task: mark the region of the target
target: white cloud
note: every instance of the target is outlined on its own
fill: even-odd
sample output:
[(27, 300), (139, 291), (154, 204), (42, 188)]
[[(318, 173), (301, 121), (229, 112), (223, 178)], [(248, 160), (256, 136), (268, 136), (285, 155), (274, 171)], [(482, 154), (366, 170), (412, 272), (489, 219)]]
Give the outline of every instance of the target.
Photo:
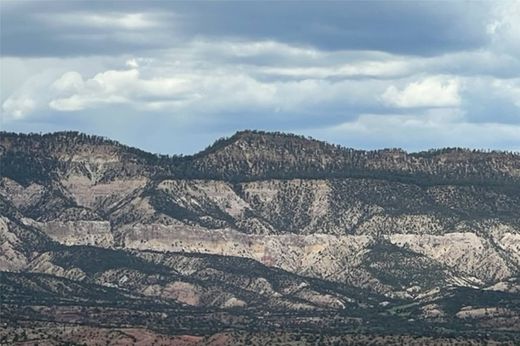
[[(459, 72), (469, 65), (491, 73), (502, 66), (516, 67), (514, 59), (499, 59), (496, 55), (479, 52), (458, 53), (437, 57), (407, 57), (372, 51), (344, 51), (330, 52), (271, 41), (246, 42), (228, 41), (216, 43), (198, 39), (184, 45), (158, 53), (149, 57), (125, 56), (115, 58), (65, 59), (51, 62), (63, 70), (52, 82), (30, 90), (18, 86), (18, 90), (5, 90), (6, 96), (25, 95), (36, 101), (33, 106), (17, 113), (23, 118), (46, 107), (60, 111), (76, 111), (113, 104), (127, 105), (135, 109), (157, 111), (184, 111), (189, 114), (208, 113), (234, 112), (242, 107), (253, 111), (260, 106), (264, 112), (275, 111), (307, 112), (310, 105), (326, 109), (343, 107), (346, 112), (366, 111), (374, 108), (395, 107), (405, 108), (426, 107), (459, 107), (466, 95), (461, 92), (467, 78), (450, 72)], [(505, 93), (514, 94), (514, 90), (498, 82)], [(415, 75), (419, 71), (432, 76)], [(9, 104), (24, 104), (11, 100)], [(501, 74), (507, 74), (507, 67)], [(40, 64), (38, 60), (30, 64)]]
[[(58, 111), (76, 111), (116, 104), (125, 105), (137, 110), (147, 111), (192, 114), (251, 112), (292, 112), (296, 113), (321, 112), (321, 117), (327, 117), (330, 110), (347, 112), (351, 118), (357, 112), (365, 112), (375, 108), (395, 107), (406, 108), (422, 107), (431, 108), (460, 106), (462, 97), (461, 87), (466, 79), (455, 75), (437, 75), (419, 78), (410, 74), (420, 68), (424, 70), (448, 67), (449, 57), (442, 57), (442, 64), (430, 58), (408, 58), (373, 52), (309, 52), (302, 48), (268, 42), (261, 44), (228, 42), (221, 46), (199, 40), (181, 49), (169, 50), (165, 54), (152, 57), (120, 57), (119, 62), (96, 60), (96, 64), (108, 69), (84, 72), (85, 60), (78, 61), (73, 65), (74, 69), (62, 73), (50, 83), (37, 89), (21, 90), (10, 93), (27, 95), (37, 101), (36, 106), (19, 113), (22, 117), (41, 110), (42, 105)], [(258, 62), (249, 58), (244, 61), (225, 60), (224, 46), (249, 47), (248, 57), (256, 49), (262, 53), (276, 54), (295, 59), (295, 64), (278, 65), (274, 59), (264, 57)], [(276, 53), (273, 47), (282, 49)], [(65, 62), (55, 64), (67, 66)]]
[(49, 101), (49, 107), (59, 111), (74, 111), (97, 107), (103, 104), (128, 104), (151, 103), (167, 100), (185, 99), (189, 97), (192, 89), (190, 81), (182, 78), (176, 78), (158, 77), (150, 79), (142, 79), (138, 69), (130, 69), (128, 70), (110, 70), (96, 74), (93, 78), (84, 80), (78, 72), (73, 71), (65, 73), (53, 83), (53, 88), (57, 91), (57, 95)]
[[(510, 99), (516, 106), (520, 108), (520, 79), (512, 79), (508, 80), (493, 80), (491, 85), (495, 92), (499, 92), (503, 96)], [(520, 113), (519, 118), (520, 120)]]
[[(52, 82), (54, 77), (54, 73), (50, 71), (42, 71), (38, 72), (33, 72), (34, 74), (25, 78), (27, 79), (11, 91), (2, 89), (1, 92), (3, 100), (1, 110), (1, 114), (3, 122), (15, 121), (29, 117), (30, 115), (43, 109), (42, 105), (42, 101), (49, 96), (49, 87)], [(18, 68), (15, 63), (13, 71), (4, 68), (2, 64), (2, 76), (19, 72), (23, 73), (25, 70)], [(27, 67), (30, 72), (32, 68)], [(11, 64), (6, 65), (11, 67)]]
[(55, 14), (51, 17), (44, 15), (39, 16), (40, 20), (44, 21), (48, 24), (52, 25), (69, 26), (79, 26), (101, 28), (116, 28), (126, 30), (134, 30), (154, 28), (160, 26), (161, 22), (161, 16), (156, 13), (120, 13), (116, 12), (108, 13), (84, 12), (70, 12), (72, 13), (61, 14), (59, 13)]
[(239, 71), (223, 66), (217, 69), (182, 64), (164, 65), (158, 62), (137, 68), (118, 70), (109, 70), (98, 73), (91, 78), (86, 78), (76, 71), (66, 72), (51, 85), (55, 95), (47, 102), (50, 108), (60, 111), (72, 111), (98, 107), (104, 104), (125, 104), (137, 109), (160, 111), (174, 111), (183, 110), (191, 114), (216, 113), (230, 111), (263, 109), (267, 111), (300, 111), (309, 106), (317, 106), (321, 103), (350, 102), (354, 104), (373, 103), (375, 100), (371, 92), (375, 90), (383, 91), (384, 83), (371, 80), (351, 80), (331, 81), (320, 79), (288, 80), (260, 80), (254, 77), (252, 72), (247, 70)]
[(79, 92), (84, 86), (84, 82), (82, 77), (80, 73), (73, 71), (71, 71), (64, 74), (58, 79), (54, 82), (52, 86), (56, 91), (65, 93), (70, 92)]
[(126, 61), (126, 66), (130, 67), (131, 68), (138, 68), (139, 66), (138, 61), (134, 58), (130, 59)]
[(295, 57), (304, 57), (314, 59), (324, 56), (324, 53), (314, 48), (297, 46), (286, 44), (272, 40), (258, 41), (249, 41), (224, 42), (216, 44), (209, 41), (198, 40), (194, 42), (194, 46), (203, 50), (209, 48), (212, 50), (222, 50), (232, 55), (239, 57), (246, 57), (262, 55), (283, 55)]
[[(250, 42), (218, 42), (195, 40), (164, 51), (155, 51), (146, 56), (130, 55), (50, 60), (43, 65), (41, 59), (27, 60), (12, 71), (18, 75), (22, 68), (28, 68), (24, 78), (35, 75), (31, 83), (8, 83), (2, 108), (7, 120), (16, 126), (26, 123), (51, 124), (60, 112), (62, 117), (71, 111), (96, 110), (77, 114), (86, 125), (93, 122), (113, 124), (116, 116), (132, 117), (133, 126), (153, 131), (167, 124), (186, 128), (215, 127), (221, 134), (224, 128), (257, 128), (302, 131), (322, 126), (327, 128), (325, 139), (344, 144), (352, 138), (365, 147), (400, 146), (416, 149), (416, 143), (425, 143), (422, 148), (459, 145), (477, 147), (500, 147), (491, 140), (492, 135), (509, 142), (503, 148), (519, 147), (516, 125), (506, 125), (516, 122), (520, 96), (518, 78), (512, 78), (520, 65), (516, 57), (485, 51), (462, 52), (433, 57), (402, 56), (370, 51), (324, 51), (270, 41)], [(35, 65), (53, 72), (41, 78)], [(463, 141), (457, 136), (474, 136)], [(490, 131), (480, 136), (485, 127)], [(322, 132), (307, 132), (314, 136)], [(406, 113), (378, 115), (391, 112)], [(11, 68), (3, 68), (10, 74)]]
[(455, 110), (449, 111), (438, 109), (416, 114), (363, 114), (356, 120), (325, 128), (304, 132), (309, 135), (335, 142), (342, 142), (342, 138), (347, 138), (346, 146), (358, 146), (366, 148), (399, 147), (414, 151), (427, 149), (435, 147), (450, 147), (454, 146), (487, 149), (503, 149), (505, 143), (514, 150), (520, 149), (520, 124), (472, 123), (465, 121), (462, 112)]
[(461, 100), (459, 95), (460, 85), (460, 81), (456, 78), (451, 77), (449, 78), (436, 76), (425, 78), (421, 80), (410, 83), (402, 89), (398, 89), (396, 86), (392, 85), (388, 87), (382, 96), (382, 99), (386, 104), (402, 108), (429, 107), (455, 107), (459, 105)]
[(301, 78), (315, 78), (319, 79), (324, 78), (338, 77), (342, 78), (357, 77), (386, 78), (399, 76), (409, 72), (409, 64), (403, 61), (362, 61), (330, 67), (268, 67), (260, 69), (261, 72), (272, 75)]
[(487, 26), (487, 32), (490, 36), (494, 46), (499, 49), (513, 55), (516, 55), (520, 53), (520, 1), (501, 1), (497, 2), (492, 13), (492, 19)]
[(36, 108), (36, 103), (34, 99), (27, 95), (21, 95), (10, 98), (8, 98), (2, 105), (3, 114), (13, 119), (20, 119), (22, 118), (31, 112)]

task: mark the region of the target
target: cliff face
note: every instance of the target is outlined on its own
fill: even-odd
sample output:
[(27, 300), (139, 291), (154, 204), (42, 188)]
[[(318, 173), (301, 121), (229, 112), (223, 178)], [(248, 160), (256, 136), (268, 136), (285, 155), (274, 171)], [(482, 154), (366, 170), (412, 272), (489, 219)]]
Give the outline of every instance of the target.
[[(519, 154), (449, 149), (410, 154), (400, 150), (358, 151), (292, 135), (246, 131), (220, 141), (196, 155), (185, 157), (156, 156), (105, 139), (74, 133), (43, 135), (21, 135), (5, 133), (0, 134), (1, 270), (24, 273), (47, 274), (81, 283), (126, 290), (138, 294), (197, 307), (307, 310), (320, 309), (342, 310), (349, 304), (356, 307), (383, 306), (413, 302), (424, 309), (412, 312), (423, 318), (455, 318), (480, 302), (474, 302), (453, 312), (441, 303), (460, 289), (518, 294), (520, 270), (520, 160)], [(93, 256), (100, 256), (112, 265), (103, 267), (78, 261)], [(262, 306), (258, 302), (266, 296), (269, 300)], [(371, 304), (364, 295), (370, 295)]]

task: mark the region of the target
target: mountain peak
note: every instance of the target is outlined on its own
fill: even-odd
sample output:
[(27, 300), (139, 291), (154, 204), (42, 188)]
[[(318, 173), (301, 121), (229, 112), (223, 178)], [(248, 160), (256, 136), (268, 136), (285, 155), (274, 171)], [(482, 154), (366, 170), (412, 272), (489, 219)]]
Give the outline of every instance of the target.
[(211, 145), (193, 156), (200, 157), (215, 153), (220, 151), (227, 147), (239, 145), (243, 150), (249, 149), (253, 150), (258, 148), (258, 146), (266, 147), (275, 147), (296, 145), (300, 147), (307, 145), (315, 145), (318, 143), (329, 146), (334, 146), (311, 138), (293, 134), (280, 132), (273, 132), (254, 130), (241, 130), (228, 137), (224, 137), (217, 140)]

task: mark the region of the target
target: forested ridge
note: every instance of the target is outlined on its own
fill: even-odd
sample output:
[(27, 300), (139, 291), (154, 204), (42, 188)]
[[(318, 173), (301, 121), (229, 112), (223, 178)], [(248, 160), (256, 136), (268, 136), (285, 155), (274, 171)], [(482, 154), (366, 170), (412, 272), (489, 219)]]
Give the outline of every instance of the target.
[(469, 184), (504, 185), (512, 188), (520, 182), (520, 154), (506, 151), (484, 151), (456, 148), (444, 148), (415, 153), (408, 153), (400, 149), (387, 149), (367, 151), (341, 147), (301, 136), (275, 132), (241, 131), (230, 137), (220, 139), (199, 153), (190, 156), (176, 155), (172, 156), (153, 154), (98, 136), (88, 135), (77, 132), (60, 132), (49, 134), (19, 134), (2, 132), (0, 136), (2, 174), (22, 182), (50, 180), (50, 175), (67, 170), (79, 154), (88, 157), (111, 157), (114, 163), (101, 179), (109, 180), (117, 176), (130, 176), (140, 174), (160, 179), (171, 178), (228, 180), (238, 182), (271, 179), (371, 178), (382, 179), (422, 185), (449, 184)]

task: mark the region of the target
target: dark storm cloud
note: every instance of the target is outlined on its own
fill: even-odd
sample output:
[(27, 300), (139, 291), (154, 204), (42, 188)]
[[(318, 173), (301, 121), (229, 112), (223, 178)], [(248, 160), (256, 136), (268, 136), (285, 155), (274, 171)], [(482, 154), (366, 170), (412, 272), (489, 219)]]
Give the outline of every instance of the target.
[[(486, 43), (485, 26), (486, 4), (473, 2), (464, 3), (410, 2), (245, 2), (176, 2), (154, 1), (148, 2), (92, 1), (88, 2), (72, 1), (51, 1), (29, 2), (24, 1), (16, 3), (2, 3), (2, 28), (1, 32), (2, 52), (3, 56), (59, 56), (119, 54), (174, 46), (183, 40), (204, 37), (213, 39), (270, 40), (314, 47), (323, 50), (375, 50), (403, 54), (428, 55), (478, 48)], [(97, 15), (121, 16), (139, 12), (154, 22), (149, 27), (141, 26), (94, 25), (88, 20)]]
[[(485, 43), (483, 39), (485, 11), (483, 5), (476, 3), (454, 4), (427, 2), (375, 2), (280, 2), (274, 3), (228, 2), (224, 4), (210, 3), (200, 3), (195, 6), (179, 6), (180, 13), (187, 13), (189, 18), (201, 18), (201, 22), (193, 21), (187, 22), (190, 32), (217, 37), (223, 35), (276, 40), (293, 43), (306, 44), (325, 50), (380, 50), (394, 53), (417, 54), (431, 54), (478, 47)], [(197, 23), (204, 23), (202, 29)]]
[[(37, 2), (23, 1), (15, 4), (2, 2), (2, 19), (0, 35), (3, 56), (31, 56), (58, 57), (92, 55), (114, 55), (159, 48), (165, 45), (164, 38), (164, 29), (168, 29), (168, 14), (150, 13), (146, 19), (153, 20), (155, 25), (145, 26), (118, 25), (117, 19), (124, 21), (125, 17), (140, 10), (131, 4), (110, 2), (43, 1)], [(174, 37), (170, 37), (168, 44), (173, 44)], [(105, 20), (96, 22), (95, 18)]]

